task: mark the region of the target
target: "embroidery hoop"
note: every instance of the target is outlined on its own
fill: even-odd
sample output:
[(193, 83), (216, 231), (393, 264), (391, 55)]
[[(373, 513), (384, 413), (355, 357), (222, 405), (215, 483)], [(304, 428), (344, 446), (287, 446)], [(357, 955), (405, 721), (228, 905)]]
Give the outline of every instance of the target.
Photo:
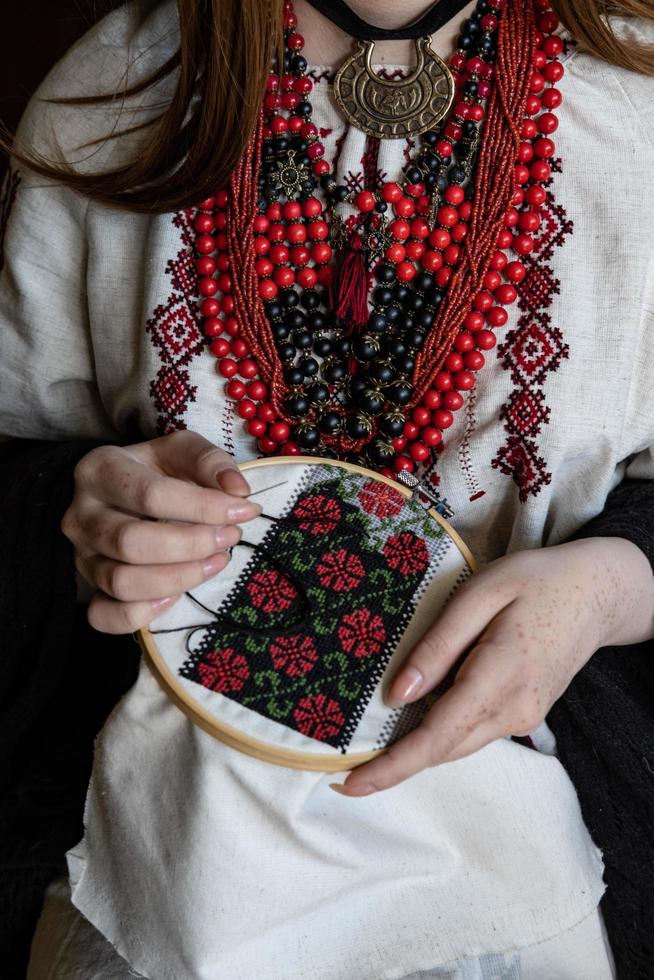
[[(155, 636), (147, 627), (136, 634), (146, 663), (156, 679), (169, 698), (193, 723), (219, 741), (240, 752), (260, 760), (287, 768), (329, 773), (353, 769), (386, 751), (389, 746), (362, 752), (338, 754), (315, 753), (285, 748), (255, 737), (218, 718), (203, 706), (181, 683), (158, 648)], [(415, 496), (410, 489), (382, 475), (355, 464), (313, 457), (296, 456), (281, 458), (261, 458), (238, 464), (243, 473), (259, 468), (269, 469), (295, 465), (332, 467), (376, 481), (391, 488), (407, 500)], [(472, 572), (476, 571), (475, 559), (469, 549), (455, 529), (432, 506), (424, 510), (441, 528), (460, 554), (462, 564)]]

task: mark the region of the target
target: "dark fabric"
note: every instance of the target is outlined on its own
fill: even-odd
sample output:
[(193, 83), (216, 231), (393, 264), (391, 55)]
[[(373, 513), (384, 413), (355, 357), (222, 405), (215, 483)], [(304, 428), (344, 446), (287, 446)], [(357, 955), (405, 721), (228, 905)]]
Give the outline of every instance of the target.
[[(103, 636), (91, 630), (75, 600), (73, 553), (58, 526), (72, 495), (74, 465), (94, 444), (80, 442), (56, 444), (19, 441), (0, 446), (0, 634), (3, 649), (0, 658), (0, 959), (5, 977), (23, 979), (31, 938), (47, 883), (64, 869), (64, 853), (81, 837), (83, 804), (91, 767), (93, 739), (112, 707), (135, 680), (139, 653), (133, 638)], [(654, 976), (654, 648), (652, 643), (598, 651), (547, 717), (557, 737), (560, 756), (578, 790), (585, 819), (606, 860), (608, 890), (602, 904), (620, 980), (651, 980)], [(621, 536), (633, 541), (654, 564), (654, 482), (626, 481), (609, 496), (604, 511), (576, 536)]]
[(0, 953), (2, 977), (24, 979), (31, 940), (47, 883), (65, 869), (64, 853), (82, 837), (82, 814), (92, 759), (93, 741), (111, 708), (135, 680), (139, 649), (132, 638), (99, 635), (86, 624), (85, 610), (76, 604), (72, 549), (58, 527), (72, 496), (72, 473), (77, 460), (94, 445), (89, 443), (60, 444), (18, 442), (0, 445)]
[[(651, 980), (654, 976), (654, 640), (639, 645), (601, 649), (575, 678), (547, 719), (557, 739), (558, 753), (577, 790), (584, 818), (596, 844), (603, 850), (607, 890), (601, 904), (620, 980)], [(574, 537), (621, 536), (635, 543), (654, 565), (654, 482), (626, 480), (608, 497), (604, 511)]]
[(466, 6), (468, 0), (438, 0), (417, 20), (405, 27), (386, 29), (371, 25), (360, 17), (342, 0), (307, 0), (317, 10), (352, 38), (364, 40), (386, 40), (417, 39), (431, 35), (453, 18)]

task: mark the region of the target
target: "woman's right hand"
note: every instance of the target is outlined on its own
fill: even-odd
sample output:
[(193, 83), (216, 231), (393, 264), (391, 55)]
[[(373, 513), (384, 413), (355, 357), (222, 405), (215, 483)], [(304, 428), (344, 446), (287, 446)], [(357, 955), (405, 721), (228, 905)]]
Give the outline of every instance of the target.
[(230, 560), (227, 551), (241, 539), (239, 525), (259, 515), (261, 506), (243, 499), (251, 490), (230, 456), (193, 431), (181, 431), (153, 440), (125, 447), (102, 446), (85, 455), (75, 469), (75, 496), (63, 519), (62, 530), (75, 547), (77, 571), (96, 591), (89, 604), (88, 619), (93, 628), (109, 633), (129, 633), (144, 627), (175, 602), (180, 595), (220, 572)]

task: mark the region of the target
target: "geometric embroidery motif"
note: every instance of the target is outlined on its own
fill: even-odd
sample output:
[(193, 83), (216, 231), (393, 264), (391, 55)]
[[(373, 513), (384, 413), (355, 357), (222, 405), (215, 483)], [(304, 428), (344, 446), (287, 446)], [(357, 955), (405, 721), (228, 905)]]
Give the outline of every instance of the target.
[(378, 162), (379, 156), (380, 142), (378, 138), (367, 136), (364, 151), (360, 161), (363, 170), (355, 172), (349, 170), (342, 180), (350, 193), (355, 193), (365, 188), (374, 192), (378, 191), (388, 176), (385, 171), (379, 168)]
[(162, 361), (168, 364), (174, 365), (185, 364), (190, 359), (189, 354), (197, 340), (197, 325), (189, 304), (183, 296), (175, 295), (170, 297), (165, 307), (161, 306), (157, 309), (149, 327), (149, 331), (154, 344), (159, 348)]
[(364, 177), (363, 173), (359, 171), (355, 173), (349, 170), (344, 176), (343, 181), (344, 185), (350, 193), (356, 193), (364, 189)]
[(6, 176), (0, 199), (0, 271), (2, 271), (4, 264), (4, 244), (5, 236), (10, 214), (15, 201), (19, 185), (21, 181), (20, 175), (17, 172), (9, 170)]
[(503, 417), (508, 418), (512, 432), (519, 432), (526, 435), (537, 435), (540, 431), (542, 425), (547, 423), (551, 409), (544, 404), (544, 394), (540, 391), (533, 391), (527, 388), (513, 392), (507, 405), (502, 409)]
[(373, 191), (378, 191), (388, 176), (385, 171), (379, 168), (379, 157), (380, 141), (376, 138), (368, 136), (366, 142), (365, 149), (361, 161), (363, 168), (364, 179), (366, 188)]
[[(499, 412), (507, 437), (491, 465), (513, 479), (519, 488), (519, 500), (524, 503), (531, 496), (535, 496), (552, 480), (546, 461), (540, 454), (537, 438), (550, 419), (551, 409), (546, 405), (543, 387), (548, 376), (557, 371), (563, 359), (569, 358), (569, 349), (560, 330), (552, 324), (548, 310), (560, 289), (560, 281), (555, 278), (551, 264), (554, 249), (563, 245), (565, 238), (573, 232), (573, 222), (567, 218), (565, 209), (555, 203), (552, 191), (548, 188), (546, 200), (539, 211), (542, 221), (540, 232), (535, 238), (535, 251), (522, 259), (527, 271), (526, 277), (518, 287), (518, 307), (520, 315), (516, 328), (510, 331), (498, 349), (498, 356), (504, 369), (510, 372), (513, 389), (508, 401)], [(560, 173), (560, 163), (553, 161), (553, 169)]]
[(145, 328), (162, 362), (155, 379), (150, 383), (150, 393), (157, 411), (157, 431), (161, 436), (186, 427), (183, 417), (190, 403), (196, 400), (197, 387), (190, 384), (189, 362), (203, 351), (204, 343), (200, 322), (196, 271), (193, 256), (194, 233), (193, 229), (194, 209), (187, 209), (173, 215), (173, 224), (181, 230), (182, 247), (175, 259), (168, 262), (165, 273), (171, 277), (172, 291), (165, 304), (158, 305)]
[(203, 629), (202, 641), (179, 670), (181, 675), (295, 731), (345, 751), (441, 554), (444, 541), (443, 530), (415, 501), (408, 501), (394, 489), (373, 480), (363, 482), (341, 472), (325, 477), (323, 467), (315, 467), (281, 517), (273, 522), (225, 599), (214, 622)]

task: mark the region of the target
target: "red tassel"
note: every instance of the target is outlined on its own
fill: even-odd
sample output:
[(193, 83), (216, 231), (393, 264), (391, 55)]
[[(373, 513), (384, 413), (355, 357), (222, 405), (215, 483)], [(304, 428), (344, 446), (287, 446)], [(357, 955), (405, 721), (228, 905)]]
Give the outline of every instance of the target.
[(360, 236), (355, 233), (338, 264), (332, 287), (332, 307), (339, 319), (345, 321), (345, 334), (349, 335), (362, 329), (368, 321), (369, 313), (367, 301), (368, 281), (365, 254)]

